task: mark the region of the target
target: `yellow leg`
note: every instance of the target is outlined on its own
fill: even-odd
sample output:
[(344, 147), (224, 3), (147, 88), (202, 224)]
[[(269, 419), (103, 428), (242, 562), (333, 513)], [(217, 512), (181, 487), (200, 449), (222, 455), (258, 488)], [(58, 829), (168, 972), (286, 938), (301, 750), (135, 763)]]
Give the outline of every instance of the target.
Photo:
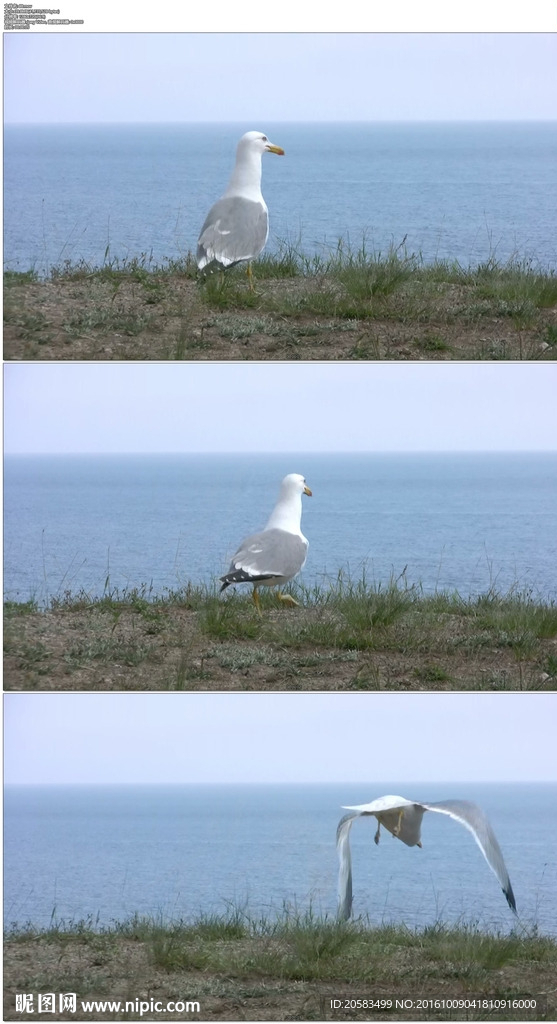
[(251, 262), (248, 262), (247, 269), (248, 282), (250, 291), (254, 291), (253, 275), (251, 267)]
[(257, 611), (260, 617), (262, 617), (262, 614), (260, 605), (259, 596), (257, 592), (257, 589), (254, 585), (253, 594), (253, 598), (256, 608)]
[(282, 594), (281, 592), (277, 592), (278, 599), (284, 603), (292, 607), (296, 606), (297, 607), (299, 606), (299, 602), (296, 601), (291, 595), (287, 594)]

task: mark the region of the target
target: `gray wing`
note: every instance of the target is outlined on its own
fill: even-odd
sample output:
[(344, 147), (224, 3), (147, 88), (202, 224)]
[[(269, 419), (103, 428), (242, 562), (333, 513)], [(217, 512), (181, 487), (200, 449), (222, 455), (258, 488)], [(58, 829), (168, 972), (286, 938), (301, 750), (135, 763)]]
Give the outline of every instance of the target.
[(488, 864), (498, 879), (508, 903), (514, 913), (517, 913), (515, 899), (510, 880), (499, 844), (487, 818), (481, 809), (472, 802), (461, 800), (450, 800), (427, 804), (421, 802), (420, 806), (426, 810), (444, 813), (463, 824), (473, 835)]
[(337, 850), (339, 861), (338, 892), (338, 917), (342, 920), (349, 920), (352, 909), (352, 877), (351, 854), (349, 842), (349, 833), (354, 819), (360, 815), (358, 811), (344, 816), (340, 821), (337, 828)]
[(217, 201), (209, 212), (200, 232), (197, 249), (197, 262), (200, 270), (214, 262), (223, 266), (230, 266), (236, 262), (256, 258), (264, 247), (268, 236), (268, 213), (264, 204), (238, 196), (231, 196)]
[(243, 582), (263, 582), (268, 579), (278, 582), (286, 582), (297, 574), (302, 568), (306, 560), (308, 545), (300, 536), (278, 529), (271, 529), (248, 537), (242, 544), (232, 559), (229, 572), (220, 579), (223, 584), (221, 590), (232, 583)]

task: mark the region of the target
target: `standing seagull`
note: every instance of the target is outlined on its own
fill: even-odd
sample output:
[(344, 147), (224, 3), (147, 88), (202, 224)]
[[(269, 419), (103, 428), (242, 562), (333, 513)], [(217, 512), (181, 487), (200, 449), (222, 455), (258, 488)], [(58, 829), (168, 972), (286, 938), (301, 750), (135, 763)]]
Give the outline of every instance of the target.
[(367, 804), (343, 808), (352, 812), (341, 819), (337, 828), (337, 848), (339, 859), (338, 916), (342, 919), (349, 919), (352, 909), (352, 878), (349, 834), (354, 818), (369, 815), (377, 817), (378, 825), (374, 840), (379, 843), (381, 825), (407, 845), (421, 847), (420, 834), (422, 817), (427, 810), (448, 815), (466, 827), (473, 835), (489, 866), (498, 879), (510, 908), (517, 914), (515, 900), (510, 880), (499, 845), (489, 822), (481, 809), (469, 801), (457, 800), (429, 803), (417, 803), (398, 796), (384, 796)]
[[(211, 272), (216, 269), (222, 270), (241, 261), (250, 261), (258, 256), (265, 246), (269, 230), (268, 210), (261, 192), (261, 160), (263, 153), (269, 152), (284, 156), (284, 149), (271, 143), (265, 135), (256, 131), (250, 131), (243, 135), (238, 144), (235, 167), (225, 193), (211, 208), (201, 230), (197, 247), (197, 261), (199, 269)], [(250, 262), (248, 262), (249, 287), (253, 288)]]
[[(232, 559), (229, 572), (220, 579), (222, 583), (221, 592), (232, 584), (249, 582), (253, 584), (253, 597), (258, 613), (262, 614), (257, 589), (260, 585), (271, 586), (282, 585), (298, 574), (305, 564), (308, 548), (308, 541), (301, 532), (302, 493), (312, 497), (312, 491), (308, 488), (302, 475), (293, 473), (286, 476), (282, 481), (278, 500), (263, 531), (245, 539)], [(278, 593), (279, 599), (292, 606), (299, 604), (291, 596)]]

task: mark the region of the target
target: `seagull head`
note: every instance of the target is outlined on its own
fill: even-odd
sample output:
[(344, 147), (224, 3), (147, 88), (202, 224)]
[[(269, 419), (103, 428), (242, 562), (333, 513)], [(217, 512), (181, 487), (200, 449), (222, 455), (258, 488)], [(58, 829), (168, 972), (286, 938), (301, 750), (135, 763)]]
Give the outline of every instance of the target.
[(292, 473), (283, 478), (281, 485), (281, 490), (283, 494), (304, 494), (308, 496), (312, 496), (312, 492), (307, 485), (304, 477), (300, 474)]
[(279, 155), (284, 155), (284, 150), (280, 147), (272, 143), (265, 134), (257, 131), (249, 131), (242, 136), (238, 145), (238, 150), (250, 149), (255, 152), (262, 154), (266, 152), (270, 152)]

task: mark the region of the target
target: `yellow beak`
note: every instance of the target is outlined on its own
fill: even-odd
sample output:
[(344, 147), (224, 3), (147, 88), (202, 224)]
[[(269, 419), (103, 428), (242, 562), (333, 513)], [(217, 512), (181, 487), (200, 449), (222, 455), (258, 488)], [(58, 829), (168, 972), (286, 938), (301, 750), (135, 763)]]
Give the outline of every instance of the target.
[(284, 151), (281, 147), (271, 144), (266, 144), (266, 150), (270, 152), (274, 153), (278, 155), (285, 155)]
[(303, 493), (307, 495), (308, 496), (312, 496), (312, 491), (306, 486), (305, 485)]

